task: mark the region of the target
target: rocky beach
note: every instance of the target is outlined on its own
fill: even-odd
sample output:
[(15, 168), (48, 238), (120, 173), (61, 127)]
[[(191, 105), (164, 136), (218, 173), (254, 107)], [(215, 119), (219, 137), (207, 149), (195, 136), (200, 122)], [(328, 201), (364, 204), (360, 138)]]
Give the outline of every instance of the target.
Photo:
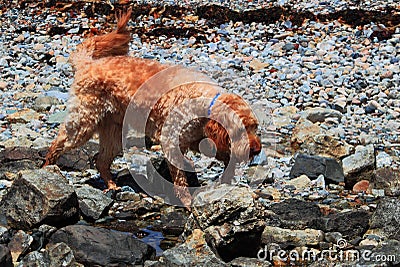
[[(248, 1), (114, 1), (108, 0), (56, 1), (0, 1), (0, 266), (294, 266), (400, 266), (400, 3), (396, 1), (359, 1), (355, 0), (305, 1), (282, 0)], [(115, 12), (132, 6), (132, 16), (128, 26), (132, 36), (129, 54), (133, 57), (147, 58), (167, 64), (181, 65), (205, 74), (228, 91), (243, 96), (258, 117), (263, 151), (248, 164), (238, 165), (234, 185), (216, 184), (223, 166), (211, 158), (192, 154), (200, 183), (209, 189), (195, 192), (192, 211), (168, 204), (160, 187), (158, 194), (146, 194), (134, 178), (140, 174), (151, 182), (150, 162), (162, 174), (169, 173), (159, 148), (141, 149), (117, 158), (113, 163), (112, 172), (121, 191), (103, 193), (104, 185), (94, 165), (98, 146), (98, 137), (93, 138), (84, 146), (62, 156), (56, 166), (41, 168), (47, 151), (67, 113), (66, 106), (74, 72), (68, 60), (70, 54), (86, 37), (107, 33), (115, 28)]]

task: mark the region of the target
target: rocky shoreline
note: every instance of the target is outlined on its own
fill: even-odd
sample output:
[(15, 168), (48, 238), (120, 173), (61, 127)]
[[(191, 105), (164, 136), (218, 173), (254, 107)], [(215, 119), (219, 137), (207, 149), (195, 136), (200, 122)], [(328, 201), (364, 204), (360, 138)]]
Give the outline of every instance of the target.
[[(193, 68), (206, 74), (227, 90), (241, 95), (250, 103), (260, 120), (263, 153), (248, 166), (240, 166), (235, 185), (219, 185), (196, 194), (192, 212), (166, 204), (161, 197), (150, 197), (140, 190), (133, 176), (147, 169), (145, 158), (152, 158), (161, 174), (166, 171), (160, 162), (162, 158), (157, 151), (139, 151), (133, 173), (125, 156), (115, 160), (112, 168), (122, 192), (103, 194), (104, 185), (93, 165), (98, 143), (94, 138), (84, 147), (63, 156), (56, 167), (41, 168), (46, 151), (65, 115), (66, 102), (74, 74), (68, 60), (69, 53), (88, 35), (106, 32), (114, 27), (114, 10), (128, 6), (112, 1), (20, 1), (0, 2), (0, 208), (0, 266), (170, 266), (397, 266), (400, 262), (400, 138), (400, 7), (396, 1), (221, 1), (187, 1), (131, 1), (133, 13), (129, 26), (132, 33), (130, 55)], [(223, 170), (211, 159), (197, 158), (196, 167), (203, 170), (198, 176), (202, 185), (210, 185)]]

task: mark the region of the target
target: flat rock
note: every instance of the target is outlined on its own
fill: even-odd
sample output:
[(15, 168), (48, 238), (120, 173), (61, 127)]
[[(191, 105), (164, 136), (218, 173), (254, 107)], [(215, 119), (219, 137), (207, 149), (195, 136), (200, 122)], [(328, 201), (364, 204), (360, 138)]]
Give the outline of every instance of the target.
[(385, 197), (380, 200), (377, 207), (370, 220), (370, 228), (367, 233), (375, 234), (384, 237), (388, 239), (395, 239), (400, 241), (400, 227), (399, 229), (400, 221), (400, 199), (393, 197)]
[(294, 178), (293, 179), (286, 182), (287, 185), (291, 185), (295, 187), (297, 190), (301, 190), (306, 188), (310, 188), (311, 184), (311, 179), (307, 177), (307, 176), (303, 174), (298, 177)]
[(19, 229), (29, 229), (41, 224), (58, 225), (64, 225), (76, 221), (78, 214), (78, 202), (76, 194), (72, 186), (68, 184), (67, 179), (58, 172), (49, 168), (44, 169), (21, 171), (7, 193), (2, 199), (0, 203), (1, 210), (5, 213), (8, 224), (12, 227)]
[(8, 242), (8, 247), (11, 253), (12, 258), (15, 264), (16, 261), (17, 263), (18, 258), (29, 248), (33, 240), (33, 237), (21, 230), (19, 230), (10, 240), (9, 244)]
[(344, 177), (343, 170), (341, 166), (335, 159), (327, 157), (313, 156), (308, 155), (304, 154), (298, 154), (295, 160), (295, 162), (290, 172), (289, 177), (292, 179), (300, 176), (305, 175), (311, 179), (316, 179), (319, 175), (323, 175), (326, 181), (332, 183), (339, 183), (344, 181)]
[(189, 237), (184, 243), (173, 248), (165, 251), (159, 261), (164, 265), (161, 266), (225, 266), (229, 266), (216, 256), (208, 245), (205, 239), (205, 235), (200, 229), (195, 229)]
[(317, 245), (324, 240), (324, 232), (320, 230), (310, 229), (309, 228), (302, 230), (295, 230), (282, 228), (278, 227), (266, 226), (262, 234), (262, 244), (278, 243), (283, 247), (292, 246), (297, 246)]
[(0, 244), (0, 266), (7, 267), (12, 267), (14, 266), (12, 260), (11, 254), (9, 248), (6, 246), (2, 244)]
[(147, 260), (153, 259), (155, 256), (155, 249), (139, 240), (131, 234), (102, 228), (97, 228), (92, 226), (80, 225), (71, 225), (60, 229), (51, 236), (49, 244), (55, 244), (63, 242), (72, 249), (77, 262), (81, 263), (85, 266), (131, 266), (137, 264), (142, 264)]
[(239, 258), (236, 258), (230, 262), (229, 263), (231, 267), (265, 267), (272, 266), (271, 263), (266, 260), (263, 260), (255, 258), (237, 257)]
[(91, 220), (97, 220), (109, 209), (113, 202), (113, 200), (105, 195), (101, 190), (94, 188), (90, 186), (83, 186), (81, 187), (75, 187), (75, 191), (77, 195), (80, 209), (83, 215)]
[(268, 208), (271, 210), (278, 216), (281, 223), (281, 227), (288, 228), (303, 229), (309, 226), (312, 221), (322, 216), (320, 209), (315, 203), (308, 202), (294, 198), (290, 198), (278, 203), (272, 205)]

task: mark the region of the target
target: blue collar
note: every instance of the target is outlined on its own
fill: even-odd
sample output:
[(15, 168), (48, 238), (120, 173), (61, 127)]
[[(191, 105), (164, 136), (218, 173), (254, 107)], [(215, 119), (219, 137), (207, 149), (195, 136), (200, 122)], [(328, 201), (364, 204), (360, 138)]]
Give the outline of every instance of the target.
[(212, 115), (211, 114), (211, 109), (215, 103), (217, 99), (220, 95), (220, 92), (218, 92), (214, 97), (211, 102), (208, 108), (208, 116)]

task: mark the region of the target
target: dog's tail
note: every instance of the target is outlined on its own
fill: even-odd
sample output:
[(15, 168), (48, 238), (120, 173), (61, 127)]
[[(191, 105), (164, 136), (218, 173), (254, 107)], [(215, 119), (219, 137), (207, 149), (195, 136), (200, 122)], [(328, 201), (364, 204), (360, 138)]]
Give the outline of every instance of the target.
[(97, 59), (110, 56), (114, 56), (127, 55), (129, 50), (129, 44), (131, 40), (130, 32), (127, 29), (127, 24), (131, 16), (132, 10), (131, 8), (126, 12), (120, 12), (116, 15), (117, 21), (117, 28), (110, 33), (104, 35), (96, 36), (90, 38), (78, 45), (76, 51), (70, 55), (70, 61), (74, 68), (78, 69), (83, 67), (89, 63), (94, 59)]
[(95, 37), (95, 45), (94, 50), (92, 55), (93, 59), (96, 59), (109, 56), (127, 55), (129, 48), (129, 44), (131, 40), (130, 32), (126, 28), (128, 22), (131, 16), (132, 10), (131, 8), (125, 13), (120, 12), (120, 13), (116, 15), (117, 19), (117, 29), (110, 33), (105, 35)]

